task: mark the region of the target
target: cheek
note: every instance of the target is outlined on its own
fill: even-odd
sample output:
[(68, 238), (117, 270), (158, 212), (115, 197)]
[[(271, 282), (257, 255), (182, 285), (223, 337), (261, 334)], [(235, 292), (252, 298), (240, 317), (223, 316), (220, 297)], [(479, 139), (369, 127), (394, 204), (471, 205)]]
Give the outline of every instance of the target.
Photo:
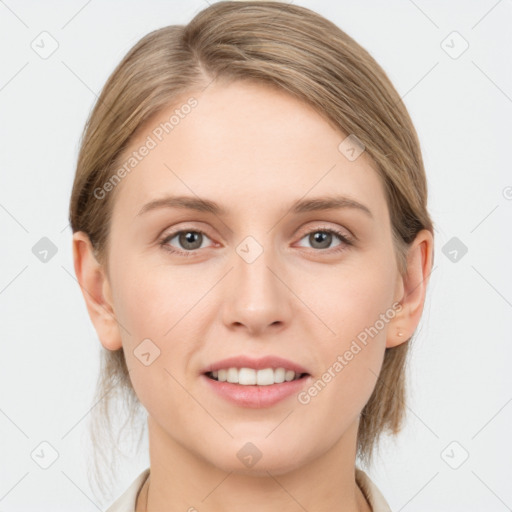
[(127, 330), (121, 329), (123, 347), (130, 378), (136, 394), (147, 411), (162, 423), (168, 422), (172, 419), (170, 411), (185, 410), (190, 406), (190, 398), (179, 383), (185, 383), (186, 362), (189, 361), (195, 347), (190, 343), (195, 311), (194, 307), (201, 295), (192, 283), (178, 272), (173, 272), (163, 266), (150, 269), (141, 262), (125, 260), (116, 272), (116, 317)]
[[(174, 331), (181, 328), (182, 323), (187, 323), (189, 314), (194, 314), (193, 310), (194, 306), (206, 290), (206, 284), (191, 267), (183, 266), (173, 269), (164, 263), (152, 266), (142, 257), (126, 258), (117, 266), (113, 275), (114, 287), (116, 291), (116, 315), (121, 323), (135, 336), (159, 340), (163, 343), (172, 336)], [(130, 343), (136, 343), (137, 339), (130, 339)]]
[(351, 412), (357, 414), (368, 400), (374, 388), (384, 358), (386, 335), (389, 323), (394, 316), (395, 311), (392, 307), (393, 273), (389, 271), (393, 263), (389, 262), (389, 267), (383, 264), (363, 265), (343, 270), (338, 278), (325, 281), (322, 295), (317, 291), (311, 296), (316, 305), (318, 315), (330, 329), (320, 326), (326, 334), (317, 337), (316, 350), (320, 351), (323, 368), (321, 375), (317, 376), (314, 385), (304, 398), (304, 403), (310, 398), (312, 403), (316, 401), (318, 406), (327, 408), (335, 404), (339, 404), (332, 413), (334, 418), (344, 422), (345, 415)]
[[(326, 329), (326, 340), (332, 339), (339, 350), (341, 344), (345, 344), (375, 324), (381, 317), (392, 308), (394, 286), (392, 264), (384, 265), (380, 262), (362, 261), (356, 264), (341, 268), (340, 273), (332, 272), (321, 280), (323, 286), (317, 281), (318, 286), (308, 292), (317, 308), (320, 316), (322, 316), (332, 332)], [(379, 334), (375, 338), (385, 334), (387, 323), (378, 322)]]
[(131, 379), (138, 396), (149, 411), (156, 390), (174, 390), (171, 396), (181, 396), (178, 382), (184, 382), (187, 365), (198, 347), (192, 340), (201, 338), (197, 334), (200, 324), (197, 318), (205, 318), (204, 309), (206, 302), (199, 299), (212, 287), (209, 280), (201, 279), (197, 271), (185, 266), (173, 269), (164, 264), (150, 266), (141, 258), (125, 258), (112, 275), (115, 289), (116, 316), (120, 324), (127, 329), (120, 328), (125, 356)]

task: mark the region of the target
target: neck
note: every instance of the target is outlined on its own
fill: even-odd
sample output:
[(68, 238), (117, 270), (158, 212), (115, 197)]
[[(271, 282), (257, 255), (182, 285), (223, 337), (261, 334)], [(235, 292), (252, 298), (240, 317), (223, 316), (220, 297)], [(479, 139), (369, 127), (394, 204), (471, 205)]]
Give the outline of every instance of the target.
[(210, 463), (168, 436), (152, 418), (148, 415), (151, 478), (147, 480), (137, 499), (136, 512), (163, 510), (170, 512), (186, 511), (219, 512), (242, 509), (246, 512), (258, 512), (262, 509), (269, 512), (294, 512), (300, 508), (307, 510), (346, 512), (371, 512), (371, 508), (355, 481), (355, 448), (358, 423), (356, 422), (335, 445), (317, 458), (299, 466), (286, 470), (266, 467), (261, 469), (256, 475), (221, 469)]

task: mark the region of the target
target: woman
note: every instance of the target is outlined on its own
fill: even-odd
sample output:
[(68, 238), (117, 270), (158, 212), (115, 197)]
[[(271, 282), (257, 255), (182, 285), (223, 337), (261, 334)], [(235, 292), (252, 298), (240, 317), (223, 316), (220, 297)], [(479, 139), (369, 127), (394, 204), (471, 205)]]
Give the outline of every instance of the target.
[(383, 512), (391, 510), (380, 491), (355, 460), (368, 464), (382, 432), (398, 433), (404, 417), (405, 363), (409, 342), (420, 320), (433, 261), (433, 225), (427, 210), (427, 187), (418, 139), (406, 109), (383, 70), (364, 49), (332, 23), (306, 8), (275, 2), (217, 2), (199, 13), (187, 26), (168, 26), (146, 35), (126, 55), (106, 83), (84, 131), (70, 206), (75, 269), (93, 325), (104, 348), (98, 396), (105, 397), (103, 413), (108, 413), (110, 384), (147, 410), (150, 464), (108, 511), (334, 510)]

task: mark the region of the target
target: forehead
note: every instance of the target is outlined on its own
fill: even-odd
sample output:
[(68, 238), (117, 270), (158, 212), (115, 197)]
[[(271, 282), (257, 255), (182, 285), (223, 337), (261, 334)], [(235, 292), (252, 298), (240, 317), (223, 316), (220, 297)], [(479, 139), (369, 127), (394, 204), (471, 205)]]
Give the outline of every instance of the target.
[(140, 128), (120, 161), (124, 163), (144, 146), (152, 148), (143, 152), (146, 156), (137, 155), (135, 164), (117, 186), (114, 216), (120, 212), (133, 218), (146, 202), (168, 195), (192, 195), (226, 203), (228, 209), (254, 208), (254, 204), (270, 207), (291, 203), (302, 197), (335, 194), (351, 197), (363, 203), (372, 205), (372, 209), (377, 215), (385, 213), (386, 208), (383, 188), (373, 161), (364, 151), (356, 160), (350, 161), (338, 147), (348, 134), (336, 129), (310, 106), (282, 91), (264, 85), (247, 82), (233, 82), (229, 84), (212, 84), (203, 92), (193, 92), (183, 95), (171, 105), (145, 122)]

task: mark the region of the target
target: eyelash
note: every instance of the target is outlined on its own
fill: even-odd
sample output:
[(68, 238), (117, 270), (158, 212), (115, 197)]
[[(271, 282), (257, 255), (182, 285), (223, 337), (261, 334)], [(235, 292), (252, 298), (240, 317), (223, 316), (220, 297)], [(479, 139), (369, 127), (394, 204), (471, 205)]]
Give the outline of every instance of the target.
[[(199, 249), (197, 249), (190, 251), (184, 251), (178, 250), (169, 245), (167, 243), (177, 235), (187, 232), (199, 233), (209, 238), (205, 232), (197, 229), (182, 229), (165, 235), (159, 242), (159, 244), (165, 251), (185, 257), (194, 257)], [(320, 232), (333, 234), (337, 236), (342, 243), (334, 249), (320, 249), (314, 252), (326, 252), (330, 254), (336, 254), (346, 250), (346, 246), (353, 246), (353, 241), (341, 232), (333, 228), (318, 228), (318, 227), (305, 233), (301, 238), (301, 239), (313, 233)]]

